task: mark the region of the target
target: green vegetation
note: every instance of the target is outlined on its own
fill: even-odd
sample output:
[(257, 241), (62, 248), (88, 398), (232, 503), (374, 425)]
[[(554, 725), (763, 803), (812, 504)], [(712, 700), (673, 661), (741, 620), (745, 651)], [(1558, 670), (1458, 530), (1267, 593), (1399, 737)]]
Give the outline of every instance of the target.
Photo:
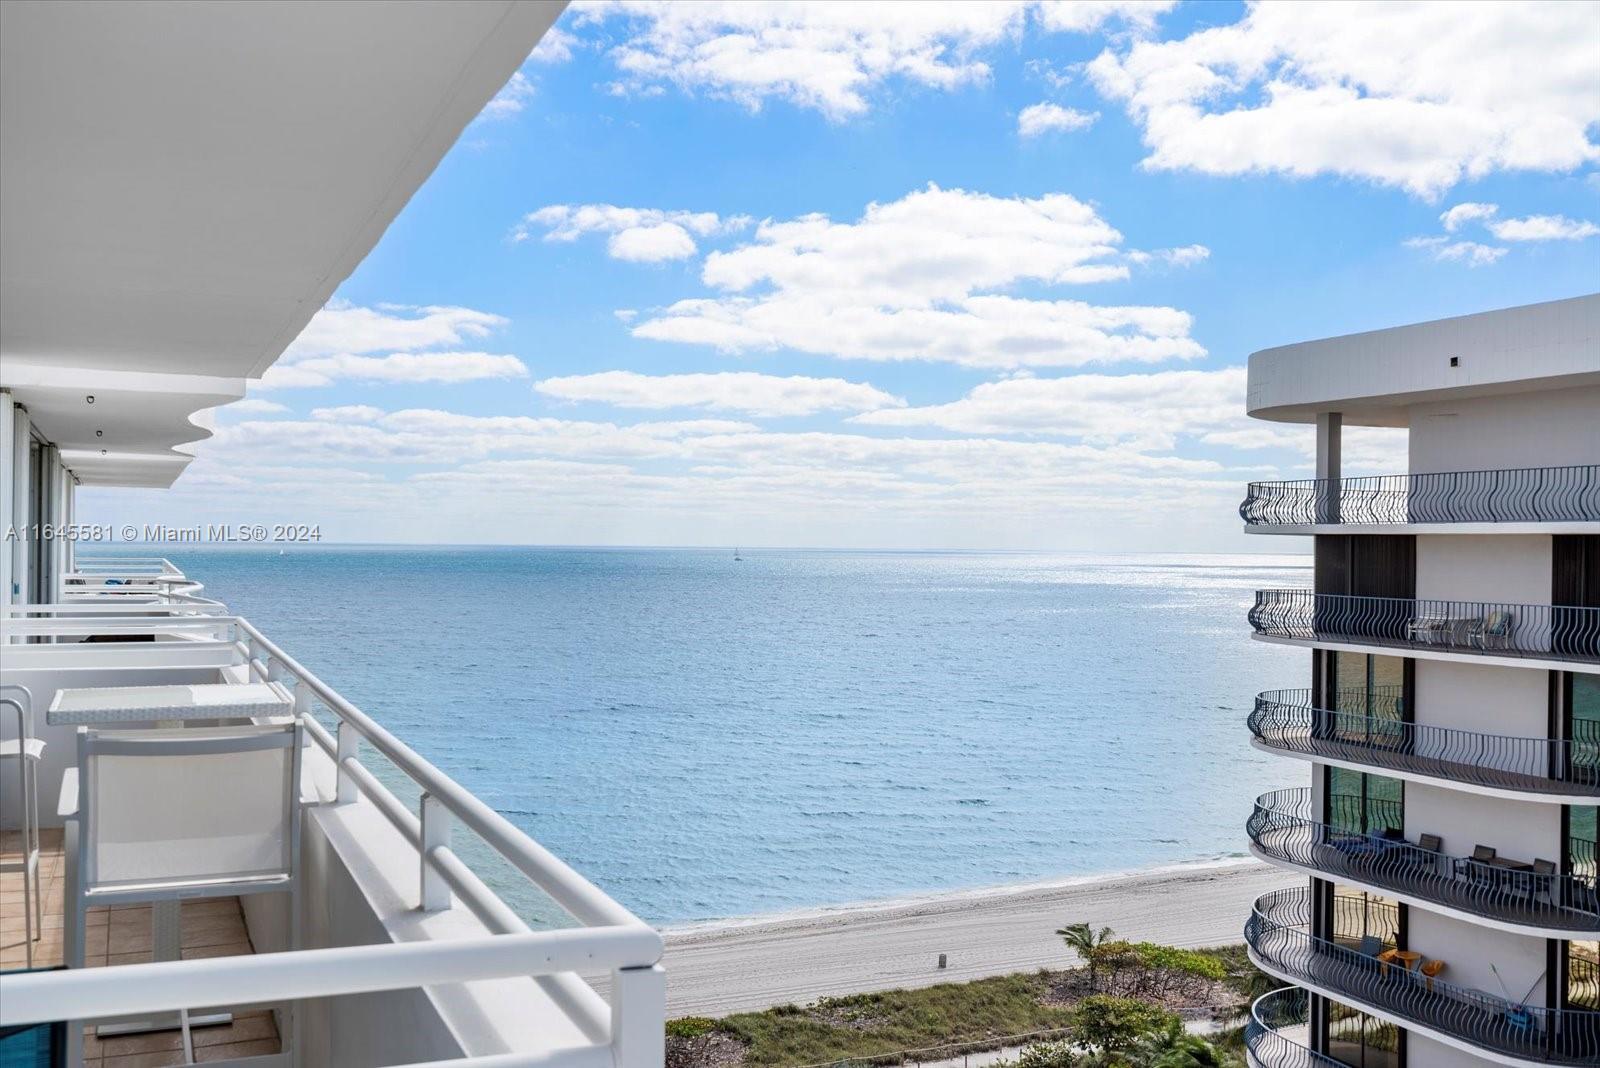
[(687, 1039), (696, 1038), (718, 1029), (717, 1021), (703, 1016), (690, 1016), (666, 1021), (665, 1032), (667, 1036)]
[(1071, 1022), (1072, 1033), (1079, 1043), (1103, 1054), (1118, 1054), (1134, 1049), (1142, 1037), (1152, 1032), (1163, 1031), (1176, 1022), (1181, 1030), (1181, 1021), (1173, 1014), (1138, 999), (1096, 994), (1083, 999), (1072, 1009)]
[(1097, 958), (1102, 946), (1114, 940), (1114, 931), (1108, 927), (1103, 927), (1097, 932), (1087, 923), (1080, 922), (1067, 925), (1055, 932), (1065, 943), (1087, 965), (1091, 990), (1098, 990), (1098, 963)]
[(1233, 1068), (1243, 1062), (1240, 1029), (1217, 1036), (1215, 1043), (1186, 1033), (1180, 1018), (1163, 1006), (1210, 1006), (1241, 1017), (1252, 999), (1278, 985), (1251, 965), (1242, 945), (1193, 950), (1116, 939), (1111, 929), (1071, 923), (1056, 933), (1085, 960), (1084, 969), (1017, 974), (968, 982), (823, 999), (807, 1006), (785, 1005), (764, 1012), (740, 1013), (717, 1020), (692, 1016), (668, 1022), (668, 1038), (683, 1043), (668, 1063), (693, 1068), (698, 1063), (687, 1041), (715, 1034), (742, 1045), (744, 1068), (774, 1068), (818, 1064), (870, 1065), (904, 1051), (940, 1049), (943, 1056), (993, 1048), (1003, 1039), (1042, 1032), (1050, 1037), (1020, 1051), (1004, 1068)]
[(719, 1028), (746, 1043), (745, 1064), (751, 1066), (801, 1065), (862, 1058), (894, 1051), (952, 1044), (985, 1045), (984, 1040), (1066, 1027), (1071, 1017), (1069, 1008), (1044, 1003), (1049, 988), (1043, 973), (1039, 973), (837, 998), (825, 998), (808, 1007), (784, 1006), (765, 1012), (736, 1014), (719, 1021)]

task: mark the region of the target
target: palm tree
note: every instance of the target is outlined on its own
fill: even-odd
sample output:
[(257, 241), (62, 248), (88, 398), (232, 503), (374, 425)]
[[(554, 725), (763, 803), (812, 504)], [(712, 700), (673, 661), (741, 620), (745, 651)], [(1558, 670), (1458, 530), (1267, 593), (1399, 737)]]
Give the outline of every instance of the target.
[(1097, 960), (1097, 951), (1101, 946), (1115, 939), (1114, 931), (1108, 927), (1103, 927), (1096, 933), (1088, 923), (1080, 922), (1069, 924), (1055, 932), (1076, 955), (1087, 964), (1091, 993), (1098, 991)]
[(1188, 1033), (1181, 1021), (1175, 1019), (1168, 1022), (1164, 1028), (1150, 1032), (1140, 1038), (1133, 1052), (1133, 1063), (1150, 1068), (1221, 1068), (1222, 1060), (1215, 1046), (1206, 1039)]

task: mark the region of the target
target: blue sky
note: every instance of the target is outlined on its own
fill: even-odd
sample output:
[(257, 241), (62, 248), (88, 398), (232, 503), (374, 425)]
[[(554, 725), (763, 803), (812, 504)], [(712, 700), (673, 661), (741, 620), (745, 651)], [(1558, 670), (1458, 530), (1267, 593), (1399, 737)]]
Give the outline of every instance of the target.
[[(505, 91), (469, 129), (358, 270), (246, 402), (214, 414), (216, 433), (172, 492), (83, 491), (85, 516), (120, 521), (317, 523), (329, 540), (360, 541), (1194, 550), (1272, 550), (1240, 535), (1233, 508), (1246, 479), (1307, 474), (1310, 430), (1252, 425), (1242, 417), (1242, 362), (1264, 346), (1594, 291), (1600, 258), (1600, 6), (1080, 4), (676, 5), (595, 4), (571, 8)], [(1347, 440), (1347, 463), (1368, 471), (1404, 469), (1404, 435), (1373, 431)]]

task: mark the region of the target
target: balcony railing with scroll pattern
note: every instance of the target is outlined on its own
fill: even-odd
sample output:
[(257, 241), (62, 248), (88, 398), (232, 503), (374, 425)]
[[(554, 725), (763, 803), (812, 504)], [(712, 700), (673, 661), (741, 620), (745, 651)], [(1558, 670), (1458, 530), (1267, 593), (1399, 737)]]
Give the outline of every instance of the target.
[(1408, 896), (1509, 925), (1585, 937), (1600, 932), (1600, 906), (1593, 877), (1552, 871), (1540, 872), (1497, 867), (1376, 833), (1364, 833), (1319, 821), (1310, 789), (1294, 788), (1266, 793), (1257, 799), (1246, 830), (1259, 853), (1270, 860), (1396, 894)]
[(1555, 739), (1494, 734), (1404, 722), (1399, 699), (1354, 692), (1348, 704), (1369, 709), (1365, 714), (1314, 707), (1310, 689), (1268, 691), (1258, 694), (1247, 725), (1256, 739), (1270, 748), (1312, 757), (1340, 759), (1374, 768), (1527, 793), (1600, 798), (1600, 721), (1575, 721), (1573, 739)]
[(1310, 895), (1305, 888), (1273, 892), (1258, 898), (1245, 929), (1245, 941), (1257, 966), (1283, 979), (1321, 989), (1353, 1007), (1371, 1010), (1478, 1049), (1532, 1064), (1593, 1066), (1600, 1057), (1600, 1012), (1520, 1004), (1480, 991), (1424, 976), (1310, 933)]
[(1241, 517), (1251, 527), (1345, 524), (1389, 525), (1439, 523), (1499, 523), (1600, 522), (1600, 465), (1407, 474), (1349, 478), (1252, 482), (1239, 509)]
[(1290, 986), (1266, 994), (1254, 1001), (1244, 1032), (1244, 1043), (1254, 1068), (1349, 1068), (1343, 1062), (1314, 1050), (1304, 1043), (1287, 1036), (1290, 1031), (1300, 1032), (1309, 1039), (1308, 996), (1304, 990)]
[(1260, 589), (1247, 616), (1255, 631), (1263, 636), (1296, 640), (1435, 650), (1461, 654), (1557, 660), (1593, 664), (1600, 663), (1600, 608), (1528, 604), (1319, 594), (1303, 589)]

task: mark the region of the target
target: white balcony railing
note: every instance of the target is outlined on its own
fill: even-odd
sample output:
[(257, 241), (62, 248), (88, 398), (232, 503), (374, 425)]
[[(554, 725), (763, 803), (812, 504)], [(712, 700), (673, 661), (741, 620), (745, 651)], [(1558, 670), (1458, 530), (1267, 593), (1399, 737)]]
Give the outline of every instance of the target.
[[(427, 912), (465, 906), (490, 935), (8, 975), (0, 1002), (0, 1027), (174, 1011), (187, 1006), (279, 1002), (513, 977), (532, 977), (602, 1054), (618, 1066), (658, 1066), (662, 1063), (665, 986), (660, 935), (338, 693), (241, 617), (229, 614), (166, 561), (140, 561), (142, 573), (166, 580), (137, 595), (96, 581), (131, 574), (130, 569), (76, 570), (87, 589), (63, 604), (6, 606), (0, 613), (4, 639), (19, 651), (85, 635), (157, 635), (152, 650), (185, 640), (232, 647), (231, 664), (253, 680), (272, 680), (289, 689), (308, 736), (333, 764), (337, 780), (331, 806), (365, 801), (380, 813), (416, 854), (418, 908)], [(451, 847), (451, 830), (457, 826), (472, 833), (576, 921), (576, 928), (533, 931)], [(413, 812), (361, 760), (365, 746), (382, 755), (415, 786), (421, 799)], [(451, 1060), (450, 1065), (560, 1064), (560, 1051), (531, 1050)], [(609, 1004), (578, 975), (610, 971)], [(331, 731), (315, 715), (319, 709), (332, 719)]]

